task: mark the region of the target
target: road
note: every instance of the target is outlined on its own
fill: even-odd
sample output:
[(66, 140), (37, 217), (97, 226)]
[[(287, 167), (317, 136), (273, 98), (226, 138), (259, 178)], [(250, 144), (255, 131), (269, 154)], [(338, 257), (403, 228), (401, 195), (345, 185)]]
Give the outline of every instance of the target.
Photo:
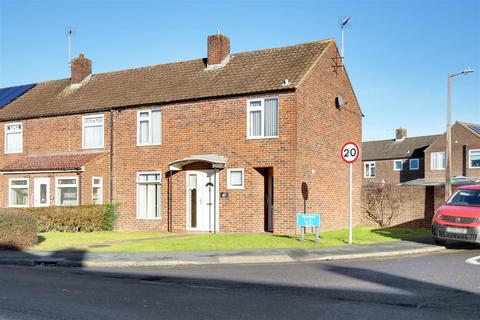
[(480, 266), (464, 263), (469, 258), (480, 255), (479, 246), (460, 250), (450, 250), (436, 254), (371, 260), (358, 260), (335, 262), (252, 265), (221, 265), (155, 268), (117, 269), (86, 269), (47, 267), (24, 267), (0, 266), (0, 319), (274, 319), (480, 319)]

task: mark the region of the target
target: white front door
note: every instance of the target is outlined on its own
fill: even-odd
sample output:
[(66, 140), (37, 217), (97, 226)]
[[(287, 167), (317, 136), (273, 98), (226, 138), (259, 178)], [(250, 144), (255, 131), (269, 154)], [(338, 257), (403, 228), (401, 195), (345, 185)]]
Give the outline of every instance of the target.
[(206, 231), (213, 232), (214, 230), (218, 231), (218, 224), (219, 226), (218, 215), (218, 187), (217, 183), (218, 179), (217, 174), (212, 170), (207, 170), (203, 171), (187, 171), (187, 229), (194, 231)]
[(35, 178), (34, 181), (34, 206), (36, 207), (49, 206), (50, 204), (50, 178)]

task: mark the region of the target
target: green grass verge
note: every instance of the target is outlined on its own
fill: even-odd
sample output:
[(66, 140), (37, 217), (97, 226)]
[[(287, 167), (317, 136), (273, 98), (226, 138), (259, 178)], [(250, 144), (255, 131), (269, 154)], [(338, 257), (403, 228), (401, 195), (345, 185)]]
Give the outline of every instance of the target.
[[(281, 236), (265, 234), (174, 234), (164, 238), (152, 240), (140, 240), (147, 238), (165, 236), (165, 233), (134, 232), (102, 232), (80, 233), (62, 233), (54, 232), (40, 234), (44, 239), (40, 244), (32, 249), (37, 250), (55, 250), (101, 244), (109, 244), (108, 246), (84, 248), (89, 251), (132, 252), (165, 251), (190, 251), (223, 250), (273, 249), (288, 248), (320, 248), (346, 245), (348, 238), (348, 230), (337, 230), (339, 231), (322, 232), (319, 243), (314, 243), (314, 234), (308, 234), (305, 242), (299, 241), (298, 237)], [(364, 227), (354, 228), (353, 235), (354, 244), (365, 244), (413, 239), (430, 235), (430, 231), (423, 229), (379, 229)], [(125, 240), (125, 242), (113, 243), (119, 240)]]

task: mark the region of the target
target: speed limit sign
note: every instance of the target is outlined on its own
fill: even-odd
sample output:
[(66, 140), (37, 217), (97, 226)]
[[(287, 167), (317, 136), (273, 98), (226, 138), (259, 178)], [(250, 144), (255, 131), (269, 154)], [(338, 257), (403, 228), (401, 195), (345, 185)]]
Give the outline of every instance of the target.
[(353, 163), (358, 159), (359, 155), (359, 149), (358, 145), (354, 142), (348, 142), (343, 145), (343, 146), (341, 150), (341, 156), (343, 160), (347, 163)]
[(341, 156), (343, 161), (349, 164), (349, 244), (352, 244), (352, 181), (352, 164), (358, 159), (360, 151), (358, 145), (354, 142), (346, 142), (341, 149)]

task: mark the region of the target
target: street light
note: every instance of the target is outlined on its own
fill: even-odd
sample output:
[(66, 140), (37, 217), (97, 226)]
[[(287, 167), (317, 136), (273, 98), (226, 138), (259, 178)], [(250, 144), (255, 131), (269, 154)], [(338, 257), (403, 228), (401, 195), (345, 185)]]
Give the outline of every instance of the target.
[(462, 72), (454, 74), (448, 74), (448, 86), (447, 109), (447, 123), (446, 142), (445, 163), (446, 161), (445, 176), (445, 200), (448, 200), (451, 194), (451, 78), (461, 75), (466, 75), (475, 71), (471, 68), (467, 66)]

